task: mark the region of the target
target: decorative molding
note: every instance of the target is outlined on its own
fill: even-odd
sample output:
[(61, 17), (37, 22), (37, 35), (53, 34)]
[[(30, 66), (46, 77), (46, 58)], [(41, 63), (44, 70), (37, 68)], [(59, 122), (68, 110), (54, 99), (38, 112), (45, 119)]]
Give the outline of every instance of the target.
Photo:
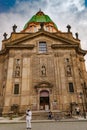
[(45, 81), (43, 81), (34, 86), (36, 89), (39, 88), (52, 88), (53, 86), (54, 85), (50, 83)]
[(53, 44), (52, 43), (51, 48), (54, 49), (67, 48), (74, 48), (78, 54), (82, 54), (83, 56), (87, 54), (87, 51), (83, 50), (78, 46), (80, 45), (74, 44), (75, 45), (69, 44)]
[(4, 47), (9, 48), (18, 48), (18, 49), (22, 48), (25, 49), (23, 48), (33, 49), (35, 45), (29, 45), (31, 44), (26, 45), (21, 44), (17, 45), (7, 45)]
[(52, 49), (65, 48), (78, 48), (78, 45), (77, 44), (73, 45), (69, 44), (52, 44), (51, 47)]

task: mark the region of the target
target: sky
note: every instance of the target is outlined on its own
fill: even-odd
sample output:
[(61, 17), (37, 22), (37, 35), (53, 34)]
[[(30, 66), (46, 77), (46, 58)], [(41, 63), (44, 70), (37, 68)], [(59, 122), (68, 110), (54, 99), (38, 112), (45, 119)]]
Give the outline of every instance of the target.
[[(66, 26), (69, 24), (72, 26), (71, 30), (73, 34), (74, 37), (76, 32), (78, 32), (79, 36), (80, 41), (81, 39), (81, 48), (85, 50), (87, 50), (87, 0), (0, 0), (0, 49), (2, 45), (3, 35), (5, 31), (8, 35), (8, 39), (9, 38), (12, 31), (12, 27), (15, 23), (17, 26), (17, 32), (20, 32), (23, 28), (27, 21), (35, 14), (40, 10), (38, 9), (40, 9), (52, 19), (56, 24), (59, 30), (63, 31), (61, 32), (66, 32), (67, 30)], [(86, 69), (87, 67), (87, 54), (85, 57)]]
[(87, 6), (87, 0), (85, 0), (85, 6)]

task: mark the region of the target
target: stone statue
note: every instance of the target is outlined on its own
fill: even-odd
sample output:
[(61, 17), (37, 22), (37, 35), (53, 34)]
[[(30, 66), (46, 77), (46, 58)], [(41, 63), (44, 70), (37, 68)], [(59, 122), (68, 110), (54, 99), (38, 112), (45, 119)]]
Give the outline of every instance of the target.
[(75, 33), (76, 37), (77, 40), (78, 38), (78, 33)]
[(70, 33), (71, 26), (69, 25), (67, 25), (68, 33)]
[(43, 65), (42, 64), (41, 71), (42, 76), (45, 76), (46, 74), (46, 67)]
[(2, 35), (4, 36), (4, 40), (8, 39), (7, 38), (7, 33), (6, 32)]
[(79, 69), (79, 75), (81, 79), (82, 77), (82, 73), (79, 67), (78, 71)]
[(71, 69), (70, 65), (67, 65), (67, 69), (66, 67), (67, 71), (66, 69), (67, 73), (67, 76), (71, 76)]
[(15, 75), (15, 76), (19, 77), (17, 76), (20, 76), (20, 66), (16, 66)]
[(13, 27), (13, 31), (15, 34), (17, 26), (15, 24)]

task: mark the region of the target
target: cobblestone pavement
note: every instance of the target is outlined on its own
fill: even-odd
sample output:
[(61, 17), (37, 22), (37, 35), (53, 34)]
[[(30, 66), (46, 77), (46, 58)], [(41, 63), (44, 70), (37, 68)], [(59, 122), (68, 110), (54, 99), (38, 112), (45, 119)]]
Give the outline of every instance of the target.
[[(59, 121), (55, 122), (56, 121), (52, 122), (40, 122), (36, 123), (34, 121), (32, 124), (32, 130), (87, 130), (87, 121), (83, 121), (69, 122), (63, 122)], [(15, 123), (7, 124), (9, 123), (5, 124), (1, 123), (3, 124), (0, 124), (0, 130), (26, 130), (26, 123)]]

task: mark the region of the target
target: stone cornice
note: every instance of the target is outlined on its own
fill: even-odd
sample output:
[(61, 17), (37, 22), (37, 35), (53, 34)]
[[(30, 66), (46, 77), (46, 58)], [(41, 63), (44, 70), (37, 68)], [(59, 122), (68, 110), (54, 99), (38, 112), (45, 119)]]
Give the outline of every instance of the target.
[(77, 52), (80, 54), (83, 54), (84, 57), (87, 53), (87, 51), (85, 50), (80, 49), (82, 48), (78, 48)]
[(17, 48), (20, 49), (18, 48), (25, 49), (23, 48), (33, 49), (34, 47), (34, 45), (27, 44), (29, 45), (7, 45), (4, 47), (9, 48)]
[(34, 45), (5, 45), (5, 49), (4, 49), (0, 51), (0, 55), (6, 54), (10, 48), (25, 49), (30, 49), (30, 50), (34, 48)]
[(51, 48), (54, 49), (67, 48), (74, 48), (75, 49), (77, 53), (84, 55), (86, 55), (87, 53), (87, 51), (83, 50), (78, 46), (80, 45), (74, 44), (72, 45), (70, 44), (71, 45), (67, 44), (63, 45), (65, 44), (53, 44), (52, 43)]
[(79, 45), (75, 44), (71, 45), (72, 44), (68, 45), (70, 44), (52, 44), (51, 47), (53, 49), (66, 48), (78, 48)]

